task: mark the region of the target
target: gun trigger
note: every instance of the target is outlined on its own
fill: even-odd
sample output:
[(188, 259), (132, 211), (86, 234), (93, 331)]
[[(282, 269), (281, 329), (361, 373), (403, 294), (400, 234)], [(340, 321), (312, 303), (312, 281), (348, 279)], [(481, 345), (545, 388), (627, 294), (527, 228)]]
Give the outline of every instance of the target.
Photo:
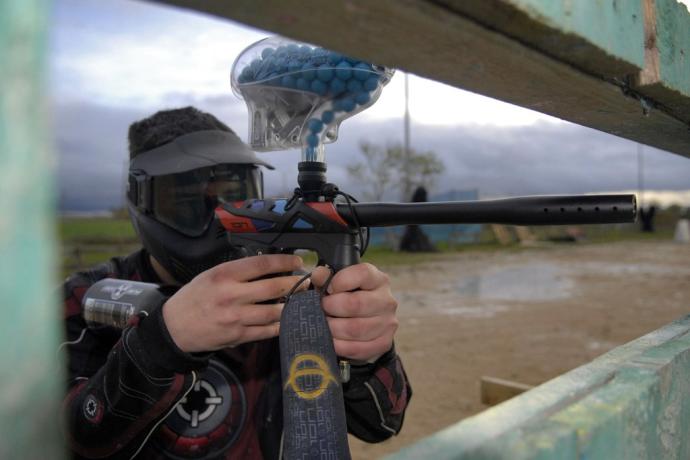
[(243, 246), (238, 248), (239, 256), (238, 258), (242, 258), (251, 256), (252, 255), (250, 250), (246, 247)]
[(351, 375), (351, 369), (350, 362), (347, 360), (339, 360), (339, 367), (341, 379), (342, 384), (343, 383), (348, 383), (350, 379)]

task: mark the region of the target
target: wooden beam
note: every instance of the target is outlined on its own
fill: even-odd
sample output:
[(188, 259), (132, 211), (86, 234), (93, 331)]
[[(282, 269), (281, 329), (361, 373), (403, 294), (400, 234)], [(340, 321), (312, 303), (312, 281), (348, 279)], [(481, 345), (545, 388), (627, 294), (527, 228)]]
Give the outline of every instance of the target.
[(646, 97), (663, 104), (680, 118), (687, 122), (690, 118), (690, 48), (690, 15), (685, 7), (674, 0), (643, 0), (645, 21), (644, 25), (645, 37), (645, 68), (632, 81), (634, 88)]
[(508, 400), (534, 387), (520, 383), (493, 377), (483, 376), (480, 380), (480, 397), (482, 404), (493, 406)]
[[(672, 152), (690, 157), (690, 79), (690, 51), (684, 28), (690, 16), (675, 0), (644, 0), (645, 4), (638, 2), (587, 2), (532, 0), (392, 0), (234, 0), (230, 1), (160, 0), (165, 3), (210, 13), (301, 40), (312, 42), (360, 58), (412, 72), (419, 75)], [(649, 44), (650, 22), (654, 22), (660, 69), (650, 80), (640, 77), (650, 63), (645, 43)], [(660, 13), (659, 4), (667, 8)], [(651, 18), (650, 7), (656, 16)]]
[(388, 458), (392, 460), (431, 458), (438, 460), (474, 460), (479, 459), (512, 460), (539, 459), (543, 460), (574, 459), (604, 460), (617, 459), (690, 459), (690, 400), (687, 396), (690, 392), (690, 315), (623, 346), (618, 347), (591, 362), (472, 417), (468, 418), (406, 448)]
[(574, 2), (531, 0), (436, 0), (451, 13), (471, 18), (482, 25), (533, 48), (560, 61), (568, 63), (591, 74), (620, 78), (637, 73), (644, 66), (644, 51), (642, 45), (644, 30), (642, 7), (640, 1), (630, 1), (620, 5), (615, 2)]
[(506, 246), (514, 243), (514, 239), (513, 235), (508, 228), (508, 226), (499, 224), (491, 224), (491, 229), (496, 240), (502, 245)]

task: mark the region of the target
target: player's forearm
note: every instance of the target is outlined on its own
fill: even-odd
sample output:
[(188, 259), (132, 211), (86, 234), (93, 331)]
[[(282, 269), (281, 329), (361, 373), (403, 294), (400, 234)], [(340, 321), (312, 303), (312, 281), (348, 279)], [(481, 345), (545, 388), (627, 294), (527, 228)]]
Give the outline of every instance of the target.
[(67, 438), (73, 451), (82, 457), (91, 458), (107, 458), (114, 455), (133, 454), (145, 441), (149, 434), (193, 385), (197, 376), (195, 369), (203, 367), (205, 363), (203, 359), (181, 355), (166, 344), (165, 330), (161, 330), (159, 317), (155, 313), (141, 321), (135, 320), (131, 326), (123, 332), (121, 340), (113, 347), (104, 366), (89, 379), (80, 381), (71, 390), (65, 402)]
[(400, 359), (393, 348), (372, 365), (353, 367), (351, 380), (345, 387), (345, 401), (348, 418), (348, 431), (357, 437), (368, 442), (380, 442), (398, 433), (402, 427), (406, 408), (412, 395), (412, 391)]

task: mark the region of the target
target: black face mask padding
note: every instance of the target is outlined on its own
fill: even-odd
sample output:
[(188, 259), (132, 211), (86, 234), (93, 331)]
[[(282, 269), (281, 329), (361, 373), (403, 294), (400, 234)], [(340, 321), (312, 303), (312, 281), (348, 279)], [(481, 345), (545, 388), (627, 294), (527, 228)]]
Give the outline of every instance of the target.
[(219, 264), (239, 256), (229, 243), (226, 231), (217, 219), (214, 219), (202, 235), (195, 237), (188, 237), (155, 220), (151, 216), (143, 214), (129, 203), (130, 216), (144, 247), (178, 282), (185, 284), (202, 272)]

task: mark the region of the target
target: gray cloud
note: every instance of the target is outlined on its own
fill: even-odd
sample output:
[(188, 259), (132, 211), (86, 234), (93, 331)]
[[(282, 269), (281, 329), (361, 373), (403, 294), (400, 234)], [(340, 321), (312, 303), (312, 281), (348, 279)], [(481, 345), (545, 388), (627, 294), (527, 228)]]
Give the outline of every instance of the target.
[[(130, 123), (160, 109), (193, 105), (215, 114), (245, 138), (248, 124), (245, 107), (228, 91), (222, 95), (205, 98), (199, 94), (215, 94), (217, 81), (227, 82), (228, 67), (239, 50), (265, 33), (202, 15), (196, 15), (152, 3), (117, 0), (58, 0), (52, 13), (49, 49), (50, 72), (49, 85), (56, 99), (54, 107), (55, 146), (58, 158), (59, 207), (63, 210), (102, 210), (122, 206), (127, 158), (126, 132)], [(523, 127), (476, 126), (428, 126), (413, 124), (412, 145), (415, 149), (435, 151), (446, 167), (432, 193), (455, 189), (478, 189), (483, 197), (535, 194), (579, 193), (636, 189), (637, 185), (637, 144), (573, 124), (540, 123)], [(358, 143), (364, 140), (379, 144), (400, 142), (402, 138), (402, 120), (372, 121), (365, 113), (345, 122), (341, 127), (339, 141), (326, 147), (330, 180), (356, 196), (357, 190), (346, 175), (346, 166), (360, 160)], [(690, 160), (645, 147), (645, 185), (647, 189), (690, 190)], [(276, 171), (266, 173), (267, 194), (289, 193), (296, 185), (296, 174), (299, 151), (260, 154), (278, 167)], [(133, 108), (115, 108), (108, 104), (139, 104)], [(215, 44), (220, 52), (201, 53)], [(398, 199), (397, 191), (391, 191), (387, 199)], [(191, 68), (196, 72), (176, 80)], [(166, 107), (150, 105), (165, 100)], [(205, 64), (197, 70), (193, 62)]]
[[(524, 127), (470, 126), (412, 126), (412, 148), (435, 151), (446, 167), (438, 180), (435, 192), (473, 188), (478, 189), (481, 197), (510, 196), (528, 194), (566, 194), (636, 189), (637, 185), (637, 159), (635, 143), (593, 130), (570, 124), (540, 123)], [(170, 94), (168, 107), (132, 109), (118, 109), (86, 103), (57, 104), (54, 108), (55, 142), (58, 159), (59, 206), (61, 210), (109, 210), (123, 204), (125, 170), (127, 162), (126, 132), (129, 124), (159, 109), (192, 105), (215, 114), (246, 139), (247, 126), (246, 111), (231, 95), (197, 100), (190, 94)], [(364, 140), (383, 145), (402, 141), (402, 121), (372, 121), (361, 115), (343, 123), (338, 141), (326, 147), (330, 180), (356, 196), (358, 192), (346, 174), (345, 166), (360, 160), (359, 142)], [(645, 146), (645, 185), (646, 189), (690, 190), (690, 160)], [(260, 153), (277, 167), (276, 171), (266, 173), (267, 194), (287, 193), (295, 187), (299, 151)], [(397, 194), (392, 192), (387, 199), (398, 199)]]
[(59, 209), (64, 210), (77, 211), (110, 209), (121, 204), (124, 194), (124, 173), (128, 159), (126, 137), (128, 124), (144, 115), (139, 111), (108, 108), (84, 103), (74, 103), (69, 105), (55, 106), (54, 111), (54, 136), (55, 148), (58, 158), (57, 179), (59, 191)]
[[(529, 194), (564, 194), (636, 189), (638, 180), (637, 161), (637, 145), (630, 141), (587, 128), (571, 124), (538, 123), (532, 126), (514, 127), (480, 126), (412, 126), (412, 148), (435, 151), (445, 165), (445, 173), (438, 179), (437, 192), (453, 189), (477, 188), (484, 197)], [(645, 187), (650, 189), (683, 190), (690, 188), (690, 160), (649, 147), (644, 147)], [(345, 121), (342, 138), (333, 149), (328, 161), (344, 164), (352, 159), (352, 152), (357, 152), (356, 139), (378, 139), (380, 143), (401, 141), (401, 122), (391, 122), (368, 124), (362, 120)]]

